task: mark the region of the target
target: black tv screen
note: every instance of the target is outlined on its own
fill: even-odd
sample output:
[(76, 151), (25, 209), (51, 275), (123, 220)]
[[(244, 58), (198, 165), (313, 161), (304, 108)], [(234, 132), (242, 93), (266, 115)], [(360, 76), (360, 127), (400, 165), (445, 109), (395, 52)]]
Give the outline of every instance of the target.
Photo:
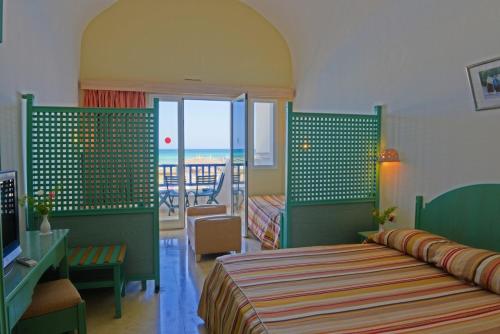
[(0, 207), (2, 231), (3, 253), (3, 265), (4, 267), (14, 259), (20, 251), (19, 244), (19, 218), (17, 194), (17, 177), (16, 172), (11, 171), (7, 172), (0, 172)]

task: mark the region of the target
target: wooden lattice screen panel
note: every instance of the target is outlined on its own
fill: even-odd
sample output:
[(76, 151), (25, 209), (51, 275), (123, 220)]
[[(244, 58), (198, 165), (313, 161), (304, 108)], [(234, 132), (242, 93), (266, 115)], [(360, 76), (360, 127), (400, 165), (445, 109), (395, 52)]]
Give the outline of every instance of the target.
[(156, 182), (157, 175), (156, 130), (155, 109), (109, 109), (50, 107), (38, 107), (32, 105), (32, 98), (28, 99), (28, 191), (32, 194), (41, 189), (48, 190), (60, 187), (54, 211), (54, 215), (64, 215), (82, 213), (90, 214), (94, 213), (119, 212), (124, 210), (151, 209), (155, 208), (158, 202)]
[(378, 196), (378, 166), (377, 159), (379, 150), (380, 134), (380, 110), (374, 115), (330, 114), (288, 112), (288, 164), (287, 203), (291, 205), (300, 205), (357, 201), (376, 201)]

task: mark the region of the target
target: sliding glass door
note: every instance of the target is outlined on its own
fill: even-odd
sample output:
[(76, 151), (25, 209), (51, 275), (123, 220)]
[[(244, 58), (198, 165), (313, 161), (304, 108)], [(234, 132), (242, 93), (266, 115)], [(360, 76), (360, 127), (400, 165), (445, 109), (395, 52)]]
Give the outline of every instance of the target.
[(247, 223), (248, 209), (247, 205), (248, 199), (248, 133), (248, 106), (247, 95), (243, 94), (232, 101), (231, 106), (231, 181), (232, 201), (231, 210), (232, 214), (241, 216), (242, 220), (242, 235), (247, 236)]

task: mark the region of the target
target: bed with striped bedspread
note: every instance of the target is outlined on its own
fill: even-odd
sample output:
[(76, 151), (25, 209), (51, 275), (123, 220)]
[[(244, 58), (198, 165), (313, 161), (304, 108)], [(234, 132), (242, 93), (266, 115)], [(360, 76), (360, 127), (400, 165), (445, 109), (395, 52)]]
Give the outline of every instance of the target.
[(488, 291), (461, 281), (439, 269), (393, 249), (377, 244), (355, 244), (289, 249), (242, 255), (231, 255), (218, 258), (214, 267), (206, 279), (199, 306), (198, 313), (211, 333), (281, 333), (285, 334), (338, 333), (438, 333), (442, 334), (469, 333), (491, 334), (500, 332), (500, 296)]
[(264, 195), (260, 196), (253, 196), (249, 197), (248, 206), (248, 229), (261, 243), (262, 249), (275, 249), (279, 248), (280, 218), (284, 208), (284, 195)]

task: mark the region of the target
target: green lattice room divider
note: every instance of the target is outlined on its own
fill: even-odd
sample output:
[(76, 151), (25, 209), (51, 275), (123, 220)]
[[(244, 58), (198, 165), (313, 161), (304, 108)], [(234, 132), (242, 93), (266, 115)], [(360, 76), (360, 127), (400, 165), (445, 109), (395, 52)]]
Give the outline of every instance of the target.
[(377, 162), (380, 138), (380, 113), (373, 115), (327, 114), (288, 112), (288, 152), (289, 156), (288, 175), (288, 189), (287, 193), (289, 204), (294, 205), (314, 204), (362, 200), (377, 200), (377, 194), (378, 166)]
[[(158, 102), (155, 100), (155, 108), (147, 109), (112, 109), (33, 106), (33, 95), (27, 95), (27, 184), (28, 193), (33, 196), (40, 188), (46, 191), (56, 188), (60, 188), (52, 216), (55, 221), (73, 221), (80, 216), (78, 231), (93, 233), (80, 226), (87, 224), (90, 230), (91, 223), (81, 217), (89, 216), (94, 221), (101, 219), (103, 232), (117, 235), (127, 233), (124, 221), (120, 223), (120, 217), (126, 221), (127, 215), (142, 214), (152, 219), (153, 230), (145, 228), (143, 233), (152, 234), (143, 238), (136, 236), (138, 240), (153, 240), (152, 244), (157, 244), (158, 226)], [(38, 229), (38, 219), (31, 212), (28, 216), (28, 229)], [(120, 226), (107, 226), (106, 216), (114, 218)], [(158, 251), (154, 248), (155, 263)]]
[[(374, 114), (351, 114), (305, 113), (293, 112), (290, 102), (287, 113), (287, 171), (286, 194), (286, 212), (291, 213), (292, 209), (307, 206), (325, 206), (339, 204), (372, 202), (376, 207), (378, 204), (379, 173), (378, 158), (380, 146), (381, 116), (381, 107), (377, 106)], [(289, 214), (287, 219), (289, 224), (293, 219)], [(300, 212), (296, 212), (295, 216), (300, 216)], [(290, 231), (291, 225), (286, 227)]]

